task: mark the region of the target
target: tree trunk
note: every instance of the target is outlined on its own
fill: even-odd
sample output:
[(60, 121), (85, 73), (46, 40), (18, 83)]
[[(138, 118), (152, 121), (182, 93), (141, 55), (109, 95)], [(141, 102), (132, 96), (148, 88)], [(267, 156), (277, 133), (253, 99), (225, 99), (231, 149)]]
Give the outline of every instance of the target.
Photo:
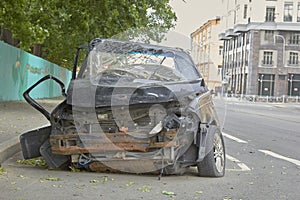
[(33, 54), (40, 57), (42, 56), (42, 45), (40, 44), (35, 44), (33, 47)]
[(0, 32), (1, 33), (0, 36), (0, 40), (4, 41), (4, 42), (14, 46), (18, 47), (19, 43), (19, 40), (13, 38), (12, 35), (12, 31), (5, 29), (2, 25)]

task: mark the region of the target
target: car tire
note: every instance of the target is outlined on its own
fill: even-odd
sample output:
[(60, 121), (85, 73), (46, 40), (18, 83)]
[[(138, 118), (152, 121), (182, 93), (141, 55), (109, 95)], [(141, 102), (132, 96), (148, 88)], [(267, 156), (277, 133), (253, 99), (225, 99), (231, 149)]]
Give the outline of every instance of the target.
[(208, 177), (223, 177), (225, 174), (225, 160), (226, 162), (225, 153), (225, 149), (223, 137), (219, 128), (215, 126), (211, 126), (209, 129), (208, 136), (206, 143), (206, 155), (203, 160), (197, 163), (198, 174), (199, 176)]

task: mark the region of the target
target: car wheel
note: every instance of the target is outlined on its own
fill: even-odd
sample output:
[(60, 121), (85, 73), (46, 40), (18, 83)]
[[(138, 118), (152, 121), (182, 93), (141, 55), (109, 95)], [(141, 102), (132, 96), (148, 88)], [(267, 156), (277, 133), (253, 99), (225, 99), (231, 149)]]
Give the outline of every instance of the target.
[(225, 149), (223, 137), (219, 129), (220, 128), (214, 127), (216, 126), (211, 126), (209, 131), (208, 136), (206, 143), (206, 155), (203, 160), (198, 163), (197, 164), (198, 172), (199, 176), (214, 177), (223, 177), (225, 173)]

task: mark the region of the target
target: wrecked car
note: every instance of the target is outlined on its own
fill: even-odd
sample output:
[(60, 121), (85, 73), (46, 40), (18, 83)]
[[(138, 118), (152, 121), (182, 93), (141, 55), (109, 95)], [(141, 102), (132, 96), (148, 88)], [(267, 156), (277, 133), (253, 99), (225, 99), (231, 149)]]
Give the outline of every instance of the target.
[[(44, 77), (24, 92), (24, 97), (28, 103), (38, 110), (49, 120), (51, 125), (24, 133), (20, 137), (21, 146), (24, 158), (27, 159), (42, 156), (51, 168), (58, 168), (67, 166), (94, 171), (115, 171), (133, 173), (140, 173), (157, 172), (161, 174), (181, 174), (189, 167), (193, 166), (197, 167), (199, 176), (222, 177), (225, 172), (225, 147), (211, 95), (188, 53), (180, 49), (148, 44), (110, 39), (93, 39), (87, 47), (79, 46), (76, 54), (72, 78), (65, 94), (65, 85), (58, 79), (50, 75)], [(49, 79), (56, 81), (61, 87), (65, 100), (54, 109), (51, 114), (30, 97), (30, 91), (42, 82)], [(87, 51), (84, 62), (78, 67), (78, 55), (85, 50)]]

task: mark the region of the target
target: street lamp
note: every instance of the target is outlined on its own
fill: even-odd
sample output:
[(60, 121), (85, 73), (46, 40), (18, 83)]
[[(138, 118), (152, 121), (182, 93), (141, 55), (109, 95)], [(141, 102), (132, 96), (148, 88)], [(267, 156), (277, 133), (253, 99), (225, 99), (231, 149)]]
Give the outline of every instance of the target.
[(285, 60), (285, 48), (286, 44), (285, 39), (283, 35), (274, 35), (274, 45), (276, 42), (276, 37), (280, 37), (283, 41), (283, 47), (282, 50), (283, 48), (282, 56), (283, 62), (283, 66), (284, 68)]
[(264, 75), (262, 73), (260, 78), (258, 78), (258, 82), (260, 82), (260, 94), (258, 95), (262, 96), (262, 88), (263, 90), (262, 85)]
[(293, 84), (292, 86), (293, 80), (293, 76), (295, 75), (291, 74), (290, 79), (287, 80), (290, 82), (290, 92), (289, 93), (291, 97), (292, 95), (292, 88)]
[(226, 94), (228, 91), (228, 85), (230, 82), (231, 77), (231, 73), (230, 72), (226, 72), (226, 73), (223, 78), (222, 83), (222, 97), (224, 94), (224, 87), (226, 87)]

